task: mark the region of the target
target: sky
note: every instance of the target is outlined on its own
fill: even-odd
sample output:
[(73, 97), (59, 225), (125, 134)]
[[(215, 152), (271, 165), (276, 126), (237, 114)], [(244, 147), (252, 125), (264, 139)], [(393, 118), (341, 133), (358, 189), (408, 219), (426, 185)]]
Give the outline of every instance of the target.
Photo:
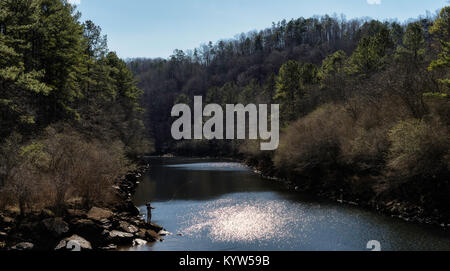
[(428, 11), (434, 14), (441, 8), (448, 4), (448, 0), (299, 0), (67, 0), (77, 5), (77, 9), (83, 14), (81, 20), (91, 20), (103, 29), (103, 33), (108, 35), (108, 43), (110, 50), (116, 51), (121, 58), (147, 57), (154, 58), (158, 57), (167, 58), (177, 49), (185, 50), (197, 48), (200, 44), (218, 40), (234, 38), (238, 34), (256, 30), (262, 30), (281, 20), (318, 15), (344, 14), (347, 19), (366, 17), (378, 19), (396, 19), (401, 22), (423, 15)]

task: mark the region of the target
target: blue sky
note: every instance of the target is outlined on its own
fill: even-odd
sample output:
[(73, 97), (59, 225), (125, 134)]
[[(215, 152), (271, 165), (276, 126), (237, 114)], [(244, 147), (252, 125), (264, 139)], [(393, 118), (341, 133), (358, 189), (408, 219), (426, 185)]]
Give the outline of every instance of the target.
[(108, 35), (109, 48), (117, 53), (121, 58), (138, 57), (167, 57), (172, 54), (174, 49), (193, 49), (206, 42), (232, 38), (237, 34), (254, 30), (260, 30), (270, 26), (272, 22), (294, 18), (328, 14), (344, 14), (348, 19), (368, 16), (377, 19), (396, 19), (403, 21), (423, 15), (428, 11), (433, 14), (439, 9), (446, 5), (447, 0), (312, 0), (68, 0), (78, 5), (78, 10), (82, 12), (82, 20), (92, 20), (102, 27), (104, 33)]

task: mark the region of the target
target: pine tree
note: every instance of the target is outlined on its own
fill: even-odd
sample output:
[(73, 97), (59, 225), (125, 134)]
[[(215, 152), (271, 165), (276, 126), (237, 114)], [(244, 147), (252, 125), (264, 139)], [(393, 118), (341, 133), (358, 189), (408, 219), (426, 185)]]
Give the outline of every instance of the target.
[(30, 134), (37, 121), (37, 113), (39, 105), (35, 101), (50, 94), (51, 88), (41, 81), (45, 71), (35, 68), (32, 57), (35, 50), (35, 44), (32, 38), (37, 30), (40, 13), (39, 1), (30, 1), (5, 0), (0, 2), (0, 103), (0, 121), (1, 125), (0, 138), (2, 139), (6, 137), (13, 131)]
[(410, 112), (413, 117), (420, 118), (426, 113), (426, 107), (423, 98), (423, 93), (428, 89), (431, 84), (426, 68), (424, 56), (425, 56), (425, 46), (424, 31), (422, 25), (417, 22), (408, 25), (402, 40), (403, 46), (398, 47), (394, 56), (395, 61), (392, 64), (396, 73), (395, 80), (392, 81), (391, 86), (392, 91), (398, 95)]
[(359, 41), (358, 46), (350, 58), (347, 70), (349, 74), (364, 78), (368, 77), (374, 73), (383, 69), (388, 61), (388, 57), (393, 46), (393, 43), (389, 31), (386, 26), (381, 24), (376, 28), (371, 30), (368, 32), (377, 31), (374, 35), (370, 34), (366, 35)]
[(41, 0), (42, 15), (39, 20), (37, 34), (37, 41), (38, 45), (35, 50), (35, 61), (40, 70), (45, 70), (45, 75), (43, 80), (52, 90), (48, 97), (38, 100), (42, 106), (41, 111), (43, 125), (59, 120), (70, 119), (75, 119), (80, 116), (74, 107), (74, 102), (83, 95), (81, 94), (80, 76), (85, 73), (84, 69), (87, 67), (84, 65), (85, 53), (83, 50), (83, 27), (78, 21), (79, 15), (74, 13), (74, 7), (65, 1), (55, 0)]
[(435, 36), (439, 46), (439, 58), (431, 63), (429, 67), (430, 70), (437, 70), (444, 71), (445, 77), (440, 80), (446, 91), (450, 90), (450, 77), (449, 73), (450, 63), (450, 7), (445, 7), (440, 12), (439, 16), (430, 30), (431, 33)]
[(302, 75), (301, 71), (302, 67), (299, 62), (295, 61), (289, 61), (280, 68), (279, 74), (277, 78), (276, 89), (276, 93), (275, 100), (279, 101), (281, 105), (281, 114), (284, 118), (284, 122), (289, 122), (295, 120), (298, 114), (296, 106), (296, 101), (304, 96), (304, 94), (301, 83)]

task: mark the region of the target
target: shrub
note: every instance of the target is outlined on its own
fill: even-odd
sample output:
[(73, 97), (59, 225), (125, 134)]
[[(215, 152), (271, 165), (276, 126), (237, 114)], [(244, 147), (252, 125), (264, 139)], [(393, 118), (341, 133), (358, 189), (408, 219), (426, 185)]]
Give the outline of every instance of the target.
[(239, 147), (239, 153), (244, 157), (247, 164), (258, 169), (263, 175), (270, 176), (274, 176), (277, 174), (274, 171), (273, 159), (274, 151), (261, 151), (261, 140), (245, 140)]
[(2, 156), (4, 156), (5, 167), (4, 184), (0, 191), (3, 208), (7, 205), (18, 205), (22, 216), (29, 209), (42, 207), (42, 205), (47, 198), (48, 200), (48, 186), (44, 185), (44, 181), (38, 173), (33, 165), (39, 162), (39, 160), (43, 158), (40, 151), (43, 146), (36, 144), (32, 144), (25, 148), (21, 147), (18, 134), (13, 136), (14, 137), (8, 139), (3, 146), (2, 151)]
[(427, 105), (430, 109), (431, 113), (434, 118), (438, 118), (442, 123), (446, 125), (450, 125), (450, 95), (443, 93), (425, 93), (424, 95)]
[(319, 171), (326, 170), (331, 166), (337, 164), (340, 153), (340, 136), (347, 134), (347, 127), (351, 126), (352, 120), (341, 106), (329, 104), (321, 107), (312, 113), (291, 125), (285, 132), (281, 139), (280, 147), (276, 152), (274, 160), (276, 167), (286, 171), (293, 171), (301, 175), (309, 175)]
[(104, 205), (114, 200), (113, 185), (115, 181), (122, 177), (134, 167), (126, 157), (123, 144), (113, 142), (105, 146), (96, 141), (88, 141), (79, 134), (70, 128), (66, 127), (61, 130), (49, 127), (42, 139), (36, 140), (21, 148), (19, 155), (20, 159), (10, 172), (2, 192), (9, 195), (9, 203), (18, 204), (23, 214), (26, 207), (38, 208), (43, 205), (54, 208), (59, 215), (64, 209), (68, 199), (81, 198), (83, 207), (88, 208), (95, 204)]
[(3, 187), (7, 179), (11, 172), (18, 162), (19, 157), (18, 156), (22, 139), (21, 135), (16, 133), (12, 133), (9, 137), (5, 139), (0, 146), (0, 188)]
[(439, 176), (445, 176), (445, 172), (449, 171), (449, 149), (450, 143), (447, 128), (436, 121), (429, 123), (422, 120), (414, 120), (400, 121), (389, 133), (389, 137), (391, 144), (388, 160), (388, 166), (400, 176), (406, 178), (416, 177), (427, 178), (436, 178)]
[(380, 97), (374, 98), (369, 98), (362, 96), (354, 96), (345, 103), (345, 109), (355, 122), (346, 127), (346, 134), (341, 136), (341, 149), (344, 162), (350, 165), (356, 169), (363, 170), (371, 168), (379, 169), (385, 165), (385, 159), (390, 145), (388, 137), (389, 130), (400, 120), (409, 115), (408, 112), (397, 98), (390, 95), (381, 95)]
[(96, 142), (80, 142), (80, 149), (78, 153), (77, 161), (75, 169), (77, 173), (76, 178), (72, 180), (76, 195), (82, 198), (83, 207), (88, 208), (96, 205), (109, 204), (114, 198), (112, 187), (115, 181), (122, 177), (131, 170), (135, 169), (133, 165), (126, 158), (123, 144), (119, 142), (114, 142), (107, 148)]
[(71, 197), (78, 196), (82, 198), (83, 206), (88, 208), (95, 203), (106, 203), (112, 199), (112, 187), (113, 183), (132, 169), (132, 165), (126, 158), (123, 144), (115, 142), (109, 143), (107, 147), (96, 141), (86, 141), (81, 135), (69, 128), (59, 132), (52, 128), (48, 128), (46, 138), (38, 143), (44, 146), (43, 150), (48, 159), (44, 162), (36, 165), (47, 180), (51, 183), (54, 188), (55, 194), (55, 207), (59, 208), (64, 206), (67, 197)]

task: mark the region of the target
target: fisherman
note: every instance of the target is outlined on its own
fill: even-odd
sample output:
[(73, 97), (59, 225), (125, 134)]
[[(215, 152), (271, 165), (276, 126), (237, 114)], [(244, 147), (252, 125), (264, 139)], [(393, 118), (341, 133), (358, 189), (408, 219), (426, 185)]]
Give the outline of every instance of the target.
[(151, 223), (152, 215), (152, 209), (156, 209), (152, 207), (151, 204), (152, 203), (148, 203), (146, 204), (147, 210), (147, 223), (149, 224)]

